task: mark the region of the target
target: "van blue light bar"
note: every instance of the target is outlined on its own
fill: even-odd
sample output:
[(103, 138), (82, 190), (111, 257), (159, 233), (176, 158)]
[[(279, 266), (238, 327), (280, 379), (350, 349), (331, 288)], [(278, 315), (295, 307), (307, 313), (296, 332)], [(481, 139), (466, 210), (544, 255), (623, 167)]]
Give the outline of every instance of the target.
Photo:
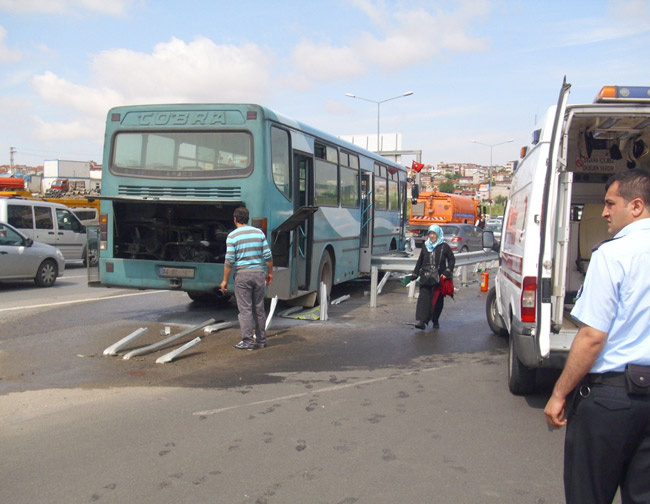
[(636, 86), (604, 86), (594, 100), (594, 103), (617, 102), (650, 102), (650, 87)]

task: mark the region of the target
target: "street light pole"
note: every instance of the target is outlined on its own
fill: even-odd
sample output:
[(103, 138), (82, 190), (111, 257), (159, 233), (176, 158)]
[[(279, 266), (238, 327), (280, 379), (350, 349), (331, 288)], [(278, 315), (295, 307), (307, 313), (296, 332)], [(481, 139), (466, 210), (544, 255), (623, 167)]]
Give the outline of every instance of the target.
[(484, 143), (474, 140), (470, 140), (470, 142), (485, 146), (490, 148), (490, 164), (488, 168), (488, 180), (489, 184), (488, 191), (488, 198), (490, 210), (491, 215), (492, 197), (491, 198), (492, 190), (492, 184), (493, 152), (493, 148), (500, 145), (513, 142), (515, 139), (510, 139), (505, 141), (494, 144), (488, 144)]
[(379, 101), (358, 96), (350, 93), (346, 93), (346, 96), (366, 101), (377, 104), (377, 152), (380, 152), (380, 105), (385, 102), (412, 95), (415, 92), (411, 91), (407, 91), (401, 95)]

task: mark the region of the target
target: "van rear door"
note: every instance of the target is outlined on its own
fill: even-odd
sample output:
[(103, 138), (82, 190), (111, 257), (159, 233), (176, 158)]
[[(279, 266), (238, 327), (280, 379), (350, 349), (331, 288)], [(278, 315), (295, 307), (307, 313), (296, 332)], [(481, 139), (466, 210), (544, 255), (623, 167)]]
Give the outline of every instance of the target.
[[(535, 333), (536, 345), (540, 359), (549, 357), (550, 351), (550, 339), (553, 296), (563, 295), (564, 284), (554, 288), (553, 281), (554, 260), (565, 264), (568, 246), (561, 247), (564, 258), (555, 256), (557, 239), (567, 240), (568, 236), (560, 236), (562, 226), (557, 225), (564, 218), (563, 213), (566, 209), (560, 208), (559, 202), (565, 199), (566, 195), (558, 198), (558, 192), (562, 191), (561, 180), (567, 181), (561, 174), (566, 173), (566, 163), (565, 154), (561, 151), (562, 139), (565, 132), (565, 114), (571, 85), (567, 83), (565, 77), (559, 96), (550, 144), (544, 188), (542, 211), (540, 222), (540, 253), (538, 264), (536, 305), (536, 328)], [(568, 197), (570, 202), (570, 193)]]

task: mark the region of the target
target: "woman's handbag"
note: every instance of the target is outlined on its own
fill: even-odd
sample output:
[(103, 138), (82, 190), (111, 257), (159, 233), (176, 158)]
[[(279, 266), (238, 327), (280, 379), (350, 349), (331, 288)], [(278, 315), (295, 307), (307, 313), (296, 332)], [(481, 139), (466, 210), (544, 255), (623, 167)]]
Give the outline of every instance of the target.
[(438, 269), (436, 264), (435, 257), (433, 252), (431, 252), (430, 262), (421, 266), (419, 273), (419, 282), (420, 286), (434, 286), (440, 284), (440, 277)]

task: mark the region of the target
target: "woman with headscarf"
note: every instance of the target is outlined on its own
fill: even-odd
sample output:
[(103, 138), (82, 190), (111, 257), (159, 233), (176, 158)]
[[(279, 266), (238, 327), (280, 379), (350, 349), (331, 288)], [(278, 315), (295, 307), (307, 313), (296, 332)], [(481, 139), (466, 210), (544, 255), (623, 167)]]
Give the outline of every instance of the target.
[[(431, 225), (428, 229), (428, 236), (423, 245), (415, 267), (411, 276), (413, 280), (420, 276), (420, 272), (423, 266), (427, 267), (431, 264), (436, 265), (441, 280), (453, 278), (453, 271), (455, 264), (455, 258), (450, 246), (444, 240), (444, 233), (439, 225)], [(420, 285), (420, 289), (416, 309), (416, 319), (415, 328), (424, 329), (430, 320), (434, 329), (439, 329), (439, 318), (443, 308), (444, 297), (440, 291), (440, 284), (430, 286)]]

